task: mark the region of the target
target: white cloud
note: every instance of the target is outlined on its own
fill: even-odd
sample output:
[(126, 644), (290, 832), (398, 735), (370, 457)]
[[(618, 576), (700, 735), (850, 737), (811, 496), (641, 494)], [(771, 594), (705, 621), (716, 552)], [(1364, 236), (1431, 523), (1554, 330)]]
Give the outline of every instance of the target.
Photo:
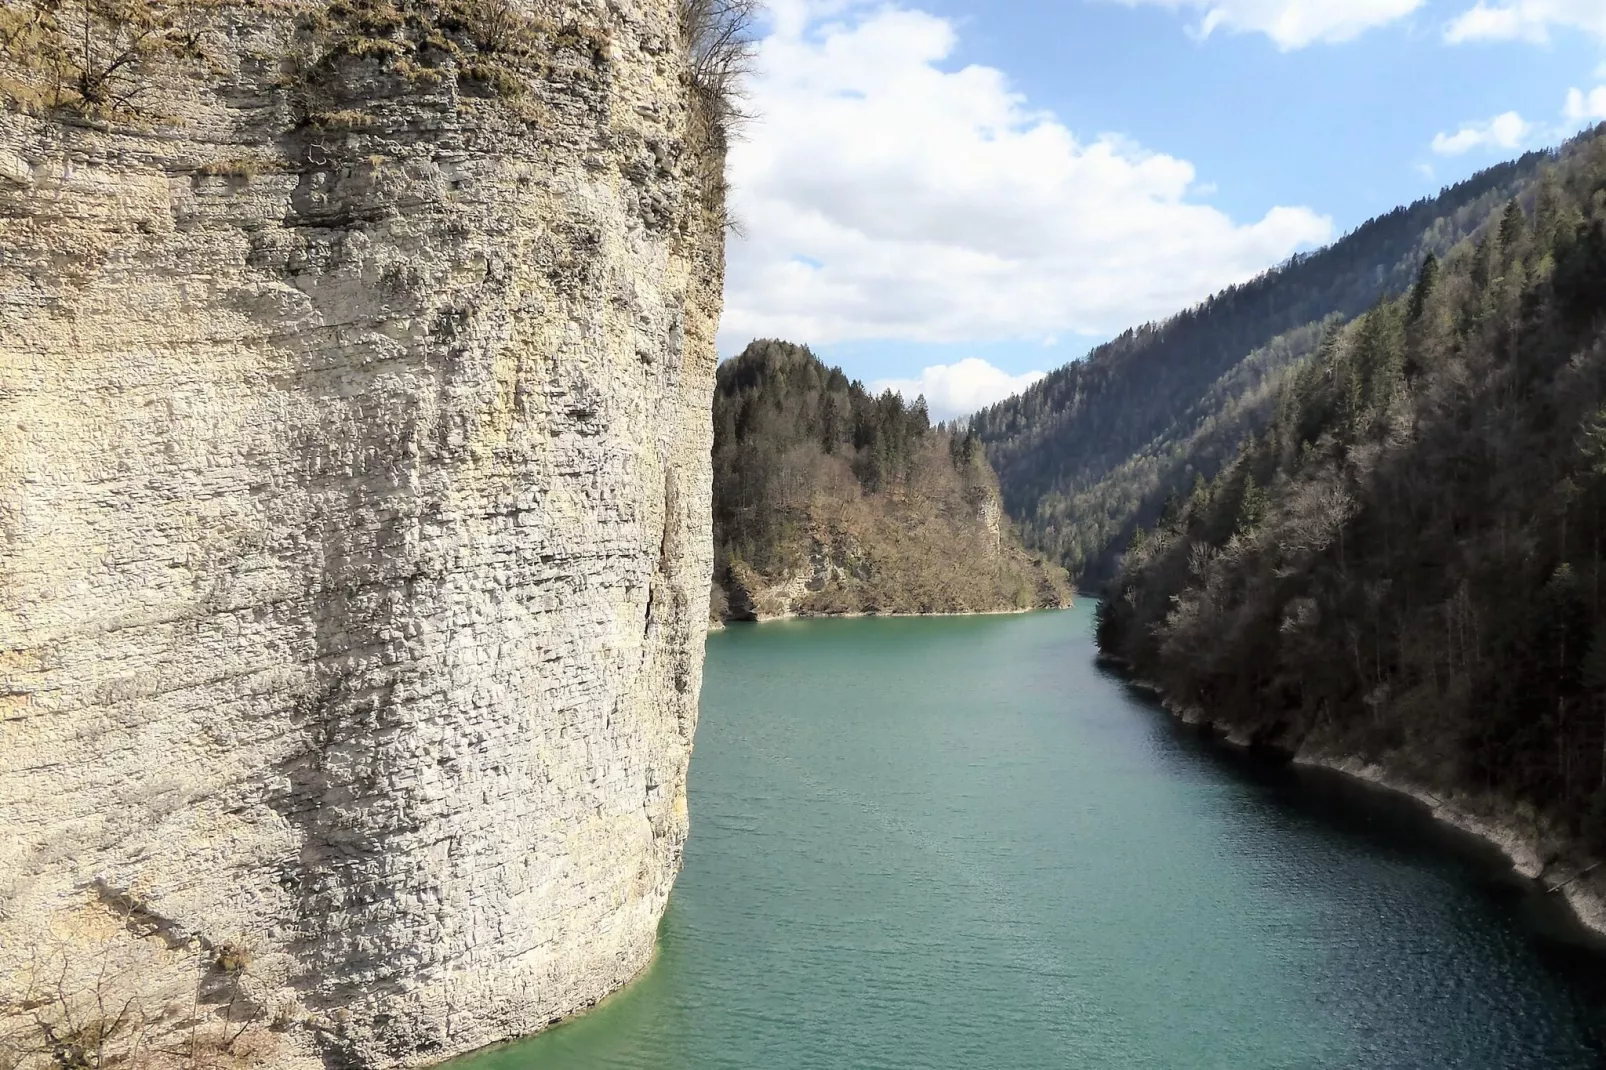
[[(1484, 121), (1465, 124), (1454, 134), (1438, 133), (1432, 141), (1433, 151), (1439, 155), (1454, 156), (1478, 149), (1512, 152), (1526, 149), (1535, 145), (1564, 139), (1583, 125), (1591, 125), (1606, 120), (1606, 83), (1587, 91), (1575, 87), (1568, 91), (1561, 112), (1563, 123), (1529, 122), (1513, 110)], [(1431, 178), (1431, 168), (1418, 164), (1418, 169)]]
[(1454, 44), (1474, 40), (1501, 40), (1523, 38), (1543, 38), (1546, 23), (1527, 21), (1516, 7), (1490, 7), (1480, 3), (1452, 21), (1446, 28), (1446, 38)]
[(1564, 116), (1570, 123), (1591, 123), (1606, 120), (1606, 85), (1600, 85), (1587, 92), (1577, 88), (1569, 89), (1564, 107)]
[(1283, 50), (1299, 49), (1316, 42), (1338, 43), (1353, 39), (1366, 30), (1398, 20), (1420, 8), (1425, 0), (1121, 0), (1130, 5), (1150, 3), (1176, 10), (1184, 8), (1199, 9), (1203, 14), (1195, 32), (1205, 37), (1219, 28), (1240, 32), (1258, 32), (1267, 35)]
[(1486, 40), (1524, 40), (1543, 42), (1548, 40), (1552, 30), (1579, 30), (1606, 39), (1606, 3), (1601, 0), (1515, 0), (1492, 4), (1481, 1), (1451, 21), (1446, 29), (1446, 38), (1453, 43)]
[(1039, 338), (1056, 334), (1106, 335), (1179, 309), (1333, 235), (1331, 221), (1305, 208), (1275, 207), (1257, 222), (1241, 223), (1198, 201), (1193, 166), (1110, 135), (1083, 141), (1049, 114), (1031, 110), (999, 70), (978, 66), (942, 69), (957, 43), (952, 23), (921, 11), (854, 6), (822, 26), (801, 0), (779, 0), (772, 8), (776, 30), (762, 45), (750, 104), (759, 117), (729, 154), (734, 208), (747, 236), (730, 244), (722, 351), (731, 352), (752, 337), (775, 336), (816, 344), (873, 339), (944, 342)]
[(1538, 129), (1512, 110), (1485, 121), (1466, 124), (1455, 134), (1438, 133), (1433, 139), (1432, 148), (1435, 153), (1447, 156), (1460, 155), (1476, 148), (1511, 150), (1519, 149), (1535, 135)]
[(1044, 377), (1044, 371), (1033, 371), (1018, 375), (1011, 375), (982, 359), (972, 357), (947, 365), (939, 365), (924, 367), (918, 379), (884, 379), (871, 383), (868, 389), (877, 394), (890, 388), (909, 401), (924, 395), (933, 420), (948, 420), (967, 415), (995, 402), (1020, 392)]

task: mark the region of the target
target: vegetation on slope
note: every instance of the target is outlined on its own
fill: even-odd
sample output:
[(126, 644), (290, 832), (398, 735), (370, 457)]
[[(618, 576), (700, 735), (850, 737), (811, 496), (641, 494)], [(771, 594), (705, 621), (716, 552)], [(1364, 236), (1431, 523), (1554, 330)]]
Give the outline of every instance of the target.
[(1606, 135), (1581, 137), (1443, 260), (1426, 259), (1410, 291), (1332, 332), (1277, 392), (1271, 420), (1217, 476), (1172, 505), (1158, 527), (1135, 538), (1113, 595), (1100, 609), (1099, 640), (1174, 698), (1258, 741), (1290, 749), (1362, 757), (1437, 788), (1485, 795), (1541, 817), (1563, 838), (1606, 850), (1606, 240)]
[(1001, 480), (1006, 508), (1019, 523), (1027, 545), (1043, 551), (1088, 581), (1106, 579), (1136, 527), (1154, 522), (1171, 492), (1186, 493), (1195, 472), (1211, 478), (1246, 434), (1263, 430), (1291, 366), (1313, 353), (1326, 325), (1358, 315), (1381, 297), (1407, 289), (1425, 253), (1444, 253), (1537, 173), (1547, 156), (1536, 153), (1486, 171), (1438, 195), (1378, 217), (1327, 249), (1307, 254), (1166, 321), (1131, 330), (1017, 395), (976, 415), (971, 422)]
[(747, 618), (802, 613), (920, 613), (976, 611), (1064, 604), (1069, 595), (1062, 570), (1027, 556), (1004, 520), (994, 477), (975, 438), (931, 426), (923, 398), (910, 405), (890, 390), (877, 398), (799, 345), (760, 340), (719, 369), (714, 402), (714, 522), (716, 561), (713, 616)]

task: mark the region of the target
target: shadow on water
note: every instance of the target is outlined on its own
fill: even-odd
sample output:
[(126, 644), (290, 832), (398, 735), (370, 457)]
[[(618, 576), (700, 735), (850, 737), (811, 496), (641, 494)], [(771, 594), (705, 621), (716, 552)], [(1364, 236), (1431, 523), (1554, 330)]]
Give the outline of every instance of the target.
[(1562, 896), (1546, 892), (1542, 883), (1518, 873), (1502, 850), (1486, 839), (1435, 818), (1429, 806), (1409, 795), (1330, 769), (1300, 764), (1257, 753), (1229, 742), (1207, 727), (1187, 724), (1164, 709), (1151, 692), (1127, 679), (1119, 670), (1099, 664), (1097, 672), (1126, 691), (1134, 703), (1150, 711), (1157, 729), (1183, 754), (1251, 788), (1265, 811), (1377, 859), (1428, 871), (1455, 886), (1471, 890), (1493, 918), (1525, 938), (1546, 970), (1574, 995), (1581, 1022), (1606, 1067), (1606, 936), (1583, 925)]

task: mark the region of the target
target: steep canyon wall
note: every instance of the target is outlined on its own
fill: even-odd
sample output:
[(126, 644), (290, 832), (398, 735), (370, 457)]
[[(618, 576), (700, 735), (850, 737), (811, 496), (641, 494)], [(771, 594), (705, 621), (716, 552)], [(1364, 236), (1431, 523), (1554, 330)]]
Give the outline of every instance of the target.
[(577, 1), (535, 6), (209, 4), (186, 15), (188, 39), (115, 75), (134, 95), (103, 102), (24, 99), (40, 65), (13, 52), (11, 108), (0, 113), (0, 1001), (0, 1045), (15, 1063), (66, 1062), (63, 1046), (169, 1063), (365, 1066), (419, 1064), (545, 1026), (614, 990), (647, 963), (687, 832), (685, 781), (696, 712), (710, 571), (708, 415), (722, 268), (719, 141), (689, 84), (674, 0)]

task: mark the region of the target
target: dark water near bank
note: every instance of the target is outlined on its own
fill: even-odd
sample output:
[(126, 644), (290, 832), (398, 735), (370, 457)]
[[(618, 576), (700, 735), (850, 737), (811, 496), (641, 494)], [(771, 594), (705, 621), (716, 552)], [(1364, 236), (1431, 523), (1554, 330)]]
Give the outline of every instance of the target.
[(652, 970), (589, 1015), (543, 1036), (468, 1059), (471, 1070), (755, 1070), (1031, 1068), (1577, 1068), (1602, 1066), (1606, 963), (1548, 900), (1508, 872), (1493, 850), (1431, 822), (1416, 805), (1320, 772), (1265, 769), (1199, 739), (1093, 664), (1090, 604), (1069, 612), (997, 618), (853, 620), (738, 627), (712, 637), (691, 784), (692, 836)]

